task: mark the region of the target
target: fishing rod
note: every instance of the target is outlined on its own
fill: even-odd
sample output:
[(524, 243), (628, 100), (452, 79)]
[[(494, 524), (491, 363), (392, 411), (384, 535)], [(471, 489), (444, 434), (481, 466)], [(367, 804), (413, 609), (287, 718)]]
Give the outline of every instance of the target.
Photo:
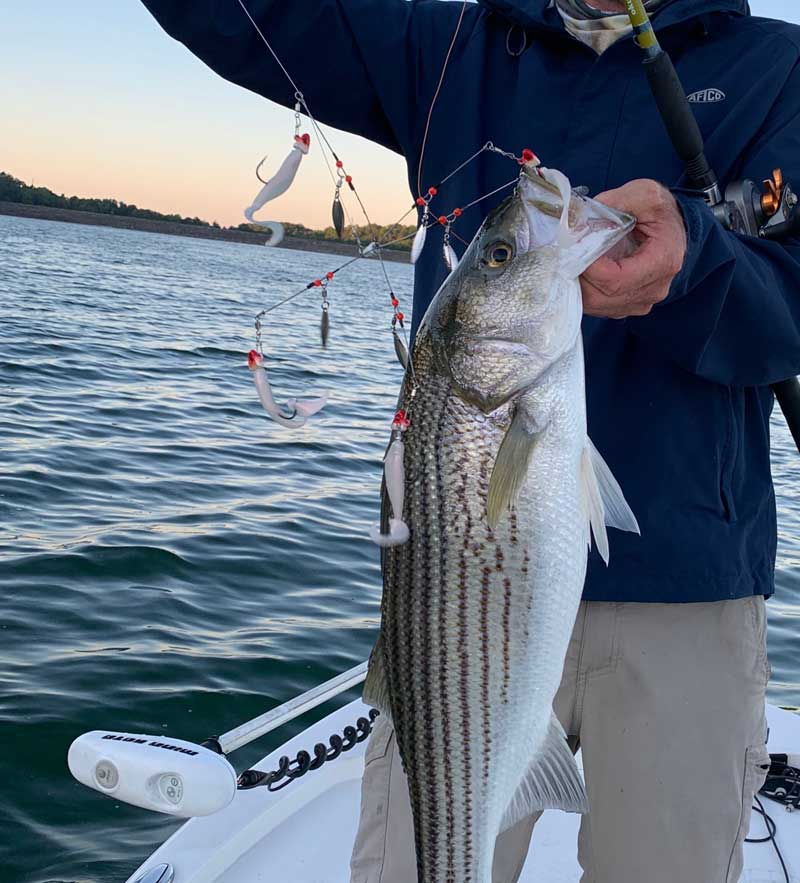
[[(774, 170), (771, 177), (765, 180), (763, 189), (750, 179), (730, 183), (723, 194), (718, 178), (706, 156), (703, 137), (679, 77), (670, 56), (660, 45), (642, 0), (625, 0), (628, 14), (634, 30), (635, 41), (645, 54), (643, 65), (655, 101), (674, 149), (685, 166), (687, 182), (691, 188), (700, 192), (723, 227), (731, 232), (776, 241), (800, 234), (800, 202), (790, 183), (785, 181), (780, 169)], [(796, 376), (772, 384), (772, 389), (780, 406), (797, 447), (800, 452), (800, 382)]]

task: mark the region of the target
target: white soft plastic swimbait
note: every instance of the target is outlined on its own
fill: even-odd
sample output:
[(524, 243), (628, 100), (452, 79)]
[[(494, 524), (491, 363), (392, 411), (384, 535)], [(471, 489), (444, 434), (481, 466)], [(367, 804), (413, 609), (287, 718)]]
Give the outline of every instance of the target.
[(371, 526), (370, 535), (373, 542), (382, 547), (402, 545), (408, 541), (410, 534), (408, 526), (402, 519), (405, 493), (405, 469), (404, 464), (405, 446), (401, 435), (411, 426), (405, 410), (400, 410), (396, 414), (392, 424), (393, 438), (385, 457), (384, 464), (385, 486), (391, 509), (389, 520), (389, 532), (385, 534), (381, 532), (381, 523)]
[(266, 181), (250, 206), (244, 210), (245, 217), (251, 223), (260, 224), (272, 230), (273, 236), (266, 244), (271, 245), (277, 245), (283, 234), (282, 226), (280, 230), (280, 238), (276, 239), (277, 232), (276, 228), (281, 226), (274, 222), (260, 221), (255, 218), (255, 213), (261, 209), (267, 203), (280, 196), (288, 190), (295, 178), (303, 157), (308, 154), (310, 147), (310, 138), (309, 134), (295, 135), (294, 143), (290, 152), (273, 177)]
[(259, 398), (266, 412), (279, 424), (291, 428), (300, 428), (307, 422), (307, 418), (318, 412), (327, 404), (328, 398), (327, 394), (315, 399), (300, 401), (293, 398), (288, 400), (284, 407), (279, 406), (274, 398), (264, 365), (263, 356), (255, 350), (251, 350), (248, 355), (248, 367), (253, 373)]

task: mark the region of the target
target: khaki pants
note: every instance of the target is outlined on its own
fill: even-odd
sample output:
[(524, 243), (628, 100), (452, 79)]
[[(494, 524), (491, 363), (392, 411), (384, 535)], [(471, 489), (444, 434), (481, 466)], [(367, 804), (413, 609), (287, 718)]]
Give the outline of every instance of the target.
[[(693, 604), (581, 603), (554, 708), (566, 731), (581, 749), (591, 814), (582, 818), (578, 847), (583, 883), (737, 883), (743, 868), (743, 841), (748, 829), (753, 796), (763, 783), (769, 758), (766, 748), (765, 689), (769, 676), (765, 639), (766, 619), (763, 597)], [(363, 782), (360, 824), (351, 862), (351, 883), (416, 883), (412, 820), (407, 788), (391, 726), (380, 718), (368, 748)], [(497, 838), (492, 883), (514, 883), (522, 871), (536, 818), (528, 818)]]

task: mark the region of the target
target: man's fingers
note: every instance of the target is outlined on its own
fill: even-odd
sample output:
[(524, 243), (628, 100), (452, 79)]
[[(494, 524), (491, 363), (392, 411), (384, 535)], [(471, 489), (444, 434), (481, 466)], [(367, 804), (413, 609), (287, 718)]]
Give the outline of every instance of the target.
[(622, 296), (613, 296), (591, 284), (588, 280), (582, 279), (581, 283), (584, 311), (587, 315), (610, 318), (619, 318), (635, 315), (645, 315), (651, 311), (653, 305), (663, 300), (669, 292), (669, 284), (663, 280), (633, 292), (629, 292)]
[(680, 271), (686, 252), (686, 231), (679, 207), (672, 194), (656, 181), (638, 180), (598, 195), (597, 200), (613, 208), (635, 214), (638, 222), (632, 237), (640, 244), (632, 253), (624, 254), (614, 252), (596, 261), (582, 274), (581, 283), (585, 312), (590, 315), (611, 318), (648, 315), (653, 306), (667, 297), (672, 281)]
[(666, 204), (668, 200), (672, 198), (668, 191), (656, 181), (647, 179), (641, 179), (599, 194), (594, 199), (610, 207), (635, 214), (640, 220), (649, 218), (658, 213), (660, 208)]
[(652, 311), (652, 305), (644, 304), (624, 304), (605, 301), (601, 302), (597, 302), (590, 297), (584, 299), (584, 314), (597, 318), (616, 319), (622, 319), (634, 316), (644, 316), (648, 314)]
[(600, 257), (585, 271), (581, 278), (593, 286), (606, 292), (611, 296), (618, 293), (621, 279), (621, 267), (619, 262), (606, 257)]
[(632, 284), (637, 283), (642, 287), (666, 278), (672, 279), (680, 269), (678, 262), (677, 251), (664, 248), (663, 244), (655, 239), (647, 239), (635, 253), (619, 262), (619, 274), (626, 282)]
[(635, 253), (618, 261), (603, 257), (594, 262), (583, 274), (583, 278), (610, 297), (621, 296), (632, 288), (641, 289), (675, 275), (674, 262), (653, 240), (646, 240)]

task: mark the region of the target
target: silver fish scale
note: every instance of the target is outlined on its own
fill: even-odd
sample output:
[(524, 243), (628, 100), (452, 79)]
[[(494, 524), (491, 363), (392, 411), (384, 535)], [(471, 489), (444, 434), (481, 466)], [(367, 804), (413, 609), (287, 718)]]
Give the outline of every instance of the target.
[[(552, 558), (531, 562), (531, 509), (546, 517), (568, 519), (571, 530), (554, 530), (552, 555), (581, 564), (573, 542), (562, 542), (558, 537), (579, 535), (586, 516), (577, 505), (565, 513), (560, 501), (552, 508), (530, 482), (518, 506), (492, 533), (486, 521), (486, 502), (493, 463), (511, 418), (508, 405), (487, 416), (454, 394), (449, 378), (437, 372), (424, 326), (415, 346), (415, 367), (419, 385), (405, 452), (406, 502), (404, 517), (412, 530), (408, 544), (388, 550), (384, 559), (382, 646), (392, 715), (410, 788), (420, 883), (468, 883), (489, 880), (494, 838), (503, 812), (535, 748), (534, 729), (523, 708), (545, 694), (549, 721), (553, 674), (542, 683), (528, 661), (531, 639), (562, 660), (564, 637), (556, 622), (565, 612), (542, 610), (538, 627), (532, 628), (532, 607), (536, 572)], [(514, 739), (514, 732), (528, 725), (531, 738)], [(559, 402), (542, 402), (552, 412)], [(577, 598), (570, 598), (565, 606), (577, 607)], [(550, 484), (555, 476), (548, 474), (541, 479)], [(581, 419), (561, 409), (569, 420)], [(540, 574), (540, 579), (550, 580), (553, 573)]]

